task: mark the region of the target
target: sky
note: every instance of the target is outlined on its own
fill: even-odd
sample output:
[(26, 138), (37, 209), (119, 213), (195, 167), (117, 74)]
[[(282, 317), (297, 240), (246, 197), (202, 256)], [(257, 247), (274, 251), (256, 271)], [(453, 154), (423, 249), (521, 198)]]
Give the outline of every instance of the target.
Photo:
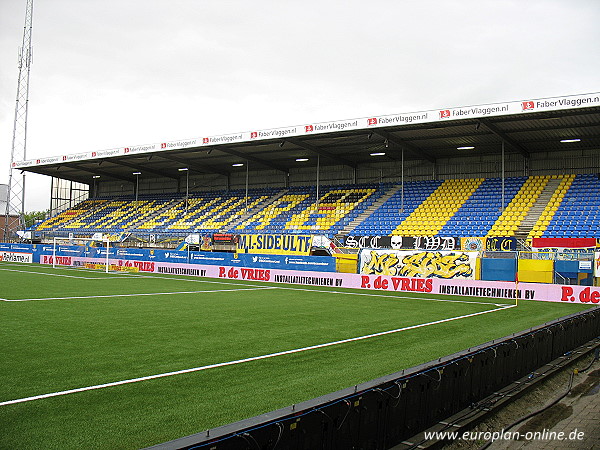
[[(27, 159), (317, 122), (596, 92), (600, 92), (600, 3), (596, 0), (300, 0), (44, 0), (34, 0), (33, 29), (33, 63), (30, 76)], [(22, 40), (26, 0), (0, 0), (0, 185), (8, 182), (18, 72), (17, 57)], [(48, 209), (50, 178), (30, 173), (26, 182), (25, 211)]]

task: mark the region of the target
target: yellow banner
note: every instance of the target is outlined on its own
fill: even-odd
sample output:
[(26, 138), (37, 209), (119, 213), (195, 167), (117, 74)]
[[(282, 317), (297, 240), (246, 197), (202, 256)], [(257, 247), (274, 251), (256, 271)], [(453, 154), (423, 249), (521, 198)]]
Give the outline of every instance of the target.
[(270, 254), (281, 255), (309, 255), (311, 247), (312, 236), (308, 235), (285, 235), (263, 234), (256, 235), (246, 234), (241, 236), (237, 247), (241, 250), (245, 250), (248, 253)]
[(451, 279), (455, 278), (466, 279), (475, 279), (477, 256), (477, 252), (447, 251), (437, 251), (433, 252), (425, 251), (404, 250), (362, 249), (360, 256), (360, 274), (383, 275), (407, 277), (438, 278)]
[[(111, 264), (109, 266), (109, 270), (112, 271), (130, 272), (135, 273), (139, 272), (139, 269), (136, 267), (122, 266)], [(106, 270), (106, 264), (92, 263), (85, 263), (84, 266), (85, 268), (95, 270)]]

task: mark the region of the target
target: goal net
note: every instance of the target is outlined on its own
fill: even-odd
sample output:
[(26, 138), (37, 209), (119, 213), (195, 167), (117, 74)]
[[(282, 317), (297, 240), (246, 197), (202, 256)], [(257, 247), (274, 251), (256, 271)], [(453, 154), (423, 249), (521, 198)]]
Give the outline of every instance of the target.
[(85, 256), (91, 247), (97, 249), (97, 257), (87, 262), (83, 262), (79, 267), (91, 269), (102, 270), (108, 273), (111, 269), (109, 257), (110, 256), (111, 241), (104, 237), (101, 239), (73, 237), (67, 238), (57, 237), (53, 237), (52, 264), (53, 268), (66, 265), (73, 265), (73, 255), (78, 255)]

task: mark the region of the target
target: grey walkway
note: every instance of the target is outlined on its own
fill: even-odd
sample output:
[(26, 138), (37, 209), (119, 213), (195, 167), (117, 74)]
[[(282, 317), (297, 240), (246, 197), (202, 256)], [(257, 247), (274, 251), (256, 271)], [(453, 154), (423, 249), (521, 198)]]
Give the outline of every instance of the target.
[[(523, 438), (517, 441), (513, 440), (500, 440), (493, 443), (488, 449), (493, 450), (516, 450), (520, 449), (535, 450), (547, 449), (566, 450), (600, 450), (600, 365), (597, 361), (591, 368), (589, 373), (582, 373), (575, 375), (571, 393), (549, 409), (508, 431), (518, 431)], [(557, 391), (557, 398), (561, 394)]]

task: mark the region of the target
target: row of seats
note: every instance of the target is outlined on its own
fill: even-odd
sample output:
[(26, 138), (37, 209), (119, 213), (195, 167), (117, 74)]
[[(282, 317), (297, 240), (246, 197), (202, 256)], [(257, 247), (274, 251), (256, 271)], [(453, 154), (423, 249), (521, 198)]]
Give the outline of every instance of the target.
[(391, 187), (392, 193), (388, 194), (389, 198), (364, 220), (355, 227), (352, 233), (358, 235), (391, 235), (393, 230), (401, 223), (421, 205), (443, 182), (438, 180), (427, 180), (404, 183), (404, 186), (395, 185)]
[(513, 236), (528, 232), (529, 237), (600, 237), (600, 180), (596, 174), (475, 179), (425, 180), (394, 184), (369, 184), (346, 186), (321, 186), (318, 197), (314, 186), (254, 189), (249, 191), (223, 191), (183, 194), (140, 195), (137, 200), (131, 197), (88, 199), (37, 226), (38, 231), (65, 231), (77, 233), (124, 232), (158, 234), (210, 233), (221, 231), (240, 233), (305, 233), (335, 235), (343, 231), (356, 235), (442, 236)]
[(473, 194), (483, 181), (483, 179), (478, 178), (476, 179), (456, 179), (446, 180), (402, 222), (392, 231), (392, 235), (409, 236), (424, 236), (437, 235), (465, 203)]
[[(451, 219), (448, 221), (439, 234), (442, 236), (463, 236), (467, 237), (476, 236), (486, 236), (501, 216), (503, 209), (503, 184), (501, 178), (491, 178), (483, 181), (478, 188)], [(504, 205), (506, 206), (515, 196), (525, 181), (521, 178), (508, 178), (504, 180)]]
[(237, 226), (235, 231), (246, 233), (315, 232), (319, 232), (333, 235), (339, 233), (349, 222), (353, 220), (377, 199), (385, 191), (378, 186), (372, 185), (363, 185), (350, 188), (325, 187), (320, 190), (318, 202), (315, 188), (300, 187), (292, 188), (285, 194)]
[(98, 208), (108, 200), (101, 199), (87, 199), (76, 206), (72, 208), (68, 209), (53, 217), (48, 219), (36, 227), (40, 231), (45, 231), (63, 227), (74, 220), (85, 216), (88, 212)]
[(487, 234), (493, 236), (507, 237), (514, 236), (532, 207), (540, 196), (548, 182), (548, 177), (542, 176), (534, 176), (526, 179), (517, 193), (511, 200)]
[(559, 193), (548, 206), (545, 221), (546, 229), (538, 228), (538, 235), (540, 231), (542, 237), (571, 237), (600, 238), (600, 180), (596, 174), (566, 175), (568, 182), (562, 185)]

